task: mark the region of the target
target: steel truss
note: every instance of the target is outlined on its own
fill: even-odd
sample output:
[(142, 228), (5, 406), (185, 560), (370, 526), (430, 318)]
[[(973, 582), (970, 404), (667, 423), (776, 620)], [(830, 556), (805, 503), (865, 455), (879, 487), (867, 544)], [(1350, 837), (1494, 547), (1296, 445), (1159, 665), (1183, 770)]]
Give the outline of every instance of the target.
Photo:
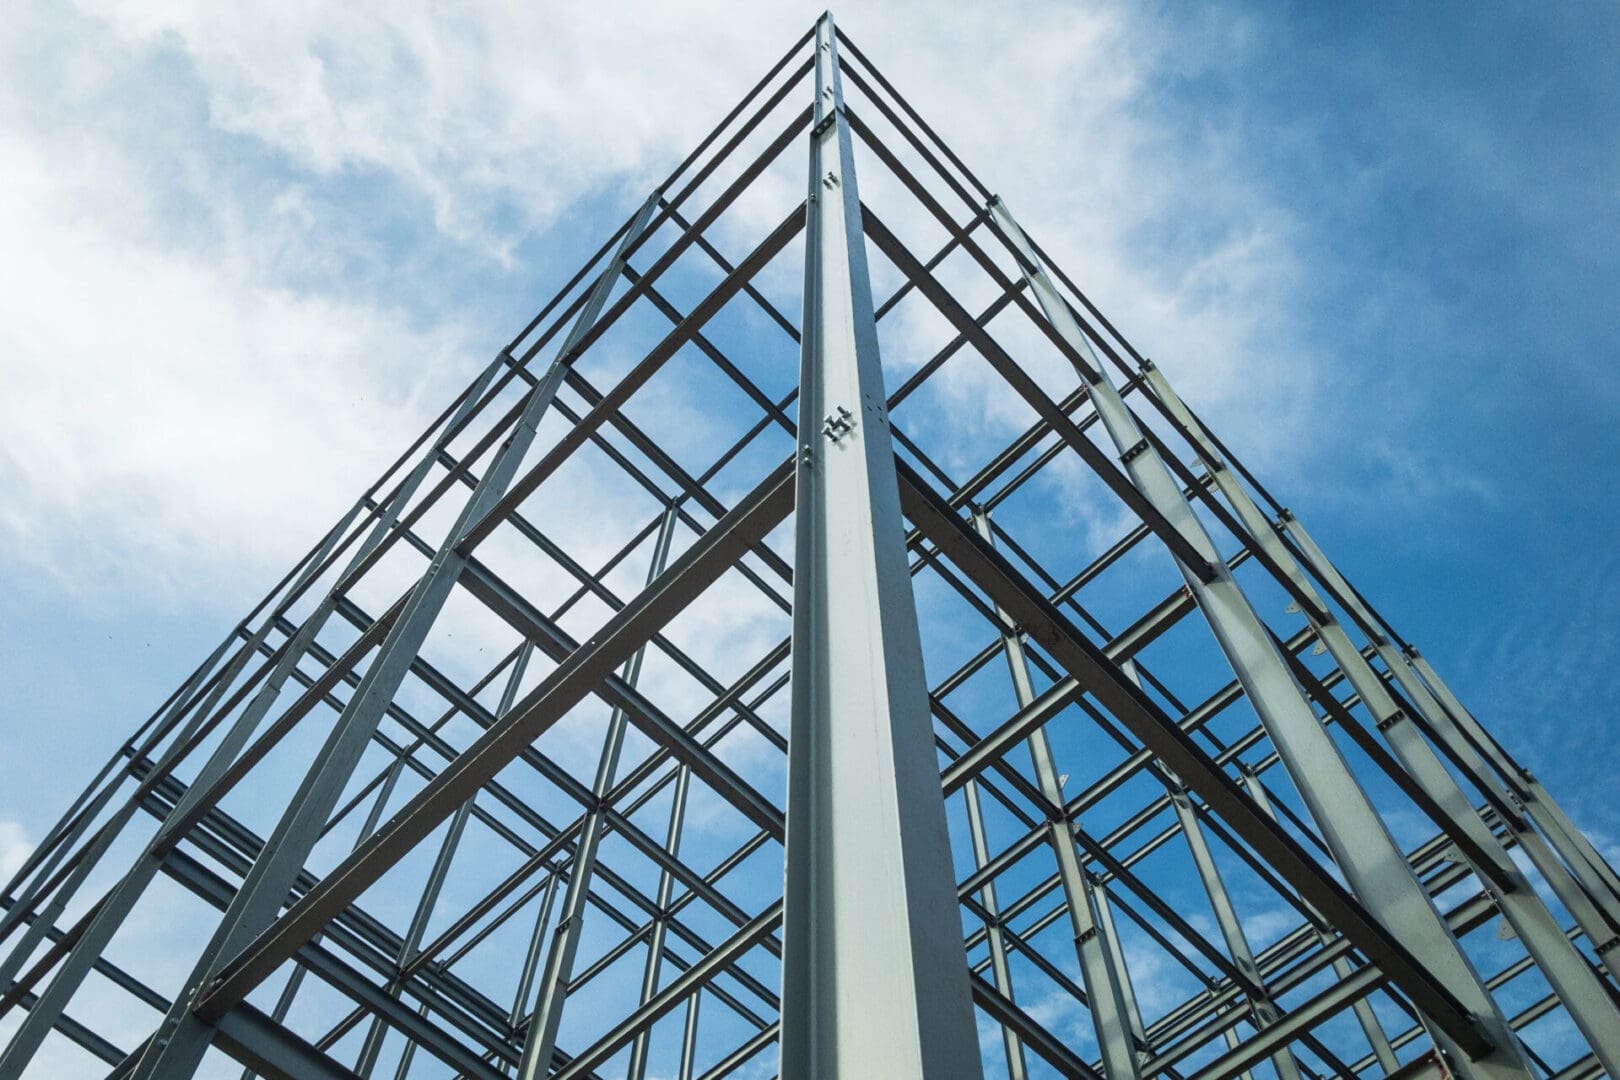
[[(1620, 1061), (1620, 992), (1609, 964), (1620, 933), (1620, 877), (1251, 473), (1039, 247), (827, 15), (823, 17), (112, 757), (8, 884), (0, 917), (0, 1013), (12, 1031), (0, 1078), (64, 1067), (119, 1076), (560, 1076), (1193, 1077), (1370, 1075), (1597, 1076)], [(1076, 522), (1123, 521), (1110, 544)], [(154, 948), (155, 925), (184, 943)]]

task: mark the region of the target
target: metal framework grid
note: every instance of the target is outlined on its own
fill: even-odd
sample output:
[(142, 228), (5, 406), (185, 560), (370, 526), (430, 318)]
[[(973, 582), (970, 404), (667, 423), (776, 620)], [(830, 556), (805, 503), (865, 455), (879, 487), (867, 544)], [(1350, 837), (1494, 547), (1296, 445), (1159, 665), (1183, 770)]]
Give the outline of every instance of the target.
[(1550, 799), (1338, 572), (1303, 531), (825, 15), (109, 761), (5, 889), (0, 1014), (11, 1031), (0, 1074), (511, 1077), (1226, 1077), (1359, 1075), (1598, 1076), (1620, 1062), (1620, 996), (1609, 964), (1620, 930), (1620, 879)]

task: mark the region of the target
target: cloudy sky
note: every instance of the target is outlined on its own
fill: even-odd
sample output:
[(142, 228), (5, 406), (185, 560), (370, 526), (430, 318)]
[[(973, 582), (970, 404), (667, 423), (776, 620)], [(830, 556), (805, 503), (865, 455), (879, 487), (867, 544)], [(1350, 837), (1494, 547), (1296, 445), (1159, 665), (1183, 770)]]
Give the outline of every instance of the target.
[[(0, 872), (37, 838), (118, 743), (812, 20), (820, 9), (758, 4), (272, 4), (13, 0), (0, 27), (0, 721)], [(1612, 5), (1147, 5), (1021, 0), (972, 13), (922, 4), (844, 5), (838, 21), (1043, 244), (1305, 522), (1343, 569), (1592, 832), (1620, 841), (1611, 714), (1620, 700), (1619, 434), (1620, 16)]]

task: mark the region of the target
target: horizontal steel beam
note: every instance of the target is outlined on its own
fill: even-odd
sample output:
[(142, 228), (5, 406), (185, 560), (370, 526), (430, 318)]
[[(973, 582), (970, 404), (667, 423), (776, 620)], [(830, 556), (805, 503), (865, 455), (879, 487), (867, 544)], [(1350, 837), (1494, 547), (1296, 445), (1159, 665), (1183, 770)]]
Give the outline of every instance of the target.
[(252, 1005), (242, 1002), (216, 1021), (213, 1045), (267, 1080), (360, 1080), (359, 1075), (341, 1064)]

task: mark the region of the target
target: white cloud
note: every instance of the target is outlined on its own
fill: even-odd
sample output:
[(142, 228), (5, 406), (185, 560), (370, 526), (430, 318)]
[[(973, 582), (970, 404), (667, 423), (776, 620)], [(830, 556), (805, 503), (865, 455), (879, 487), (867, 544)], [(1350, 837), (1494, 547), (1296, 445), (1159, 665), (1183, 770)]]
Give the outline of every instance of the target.
[[(63, 58), (78, 88), (106, 72), (165, 62), (206, 106), (167, 174), (101, 116), (70, 135), (28, 120), (30, 110), (88, 108), (67, 89), (13, 84), (9, 130), (0, 131), (8, 188), (0, 209), (9, 243), (0, 255), (7, 440), (0, 469), (13, 491), (2, 525), (29, 559), (81, 587), (118, 576), (159, 589), (249, 565), (260, 578), (301, 550), (427, 417), (455, 379), (472, 371), (505, 329), (412, 322), (376, 296), (289, 279), (288, 263), (339, 266), (369, 240), (319, 231), (335, 219), (329, 196), (353, 175), (376, 174), (427, 201), (440, 234), (471, 252), (508, 259), (514, 242), (604, 189), (644, 186), (665, 172), (814, 16), (757, 5), (551, 7), (383, 5), (124, 4), (84, 0), (84, 54)], [(1296, 273), (1289, 216), (1246, 190), (1233, 137), (1212, 131), (1187, 147), (1152, 103), (1155, 80), (1227, 61), (1246, 47), (1248, 26), (1209, 17), (1201, 35), (1222, 47), (1188, 49), (1153, 19), (1123, 5), (1085, 9), (1027, 0), (1018, 13), (963, 11), (921, 19), (911, 6), (843, 9), (840, 23), (1081, 282), (1099, 282), (1099, 299), (1181, 378), (1194, 402), (1220, 418), (1234, 408), (1232, 373), (1244, 370), (1250, 409), (1257, 388), (1290, 406), (1244, 428), (1262, 455), (1311, 418), (1311, 363), (1268, 360)], [(220, 151), (196, 149), (222, 132), (245, 140), (296, 177), (250, 195), (228, 182)], [(1210, 241), (1177, 245), (1169, 258), (1136, 242), (1196, 204)], [(174, 202), (196, 205), (212, 244), (173, 232)], [(983, 404), (977, 380), (952, 378), (942, 385), (966, 409)], [(971, 49), (975, 76), (961, 77)]]
[(725, 10), (647, 4), (634, 7), (580, 3), (540, 7), (498, 4), (442, 5), (363, 3), (337, 9), (315, 4), (125, 4), (88, 0), (81, 8), (107, 20), (131, 47), (179, 47), (206, 90), (210, 122), (223, 130), (254, 137), (298, 164), (325, 175), (346, 169), (375, 169), (407, 179), (431, 197), (439, 227), (453, 233), (490, 239), (484, 217), (493, 202), (512, 202), (536, 221), (546, 222), (609, 177), (664, 168), (686, 151), (741, 90), (735, 59), (741, 53), (764, 59), (754, 44), (785, 50), (800, 19), (753, 5)]
[(35, 848), (23, 826), (15, 821), (0, 821), (0, 881), (8, 881), (17, 871)]
[(9, 434), (0, 450), (0, 478), (9, 493), (0, 521), (18, 556), (81, 588), (107, 588), (115, 577), (127, 587), (204, 591), (247, 568), (260, 575), (281, 568), (358, 494), (355, 478), (376, 472), (430, 414), (418, 390), (445, 385), (428, 374), (454, 354), (455, 328), (407, 331), (395, 314), (372, 306), (283, 290), (258, 278), (227, 251), (217, 263), (107, 234), (104, 219), (85, 215), (70, 201), (96, 164), (52, 153), (17, 138), (0, 136), (0, 165), (9, 180), (0, 207), (0, 229), (10, 241), (0, 255), (0, 369), (8, 390), (0, 402), (0, 424)]

